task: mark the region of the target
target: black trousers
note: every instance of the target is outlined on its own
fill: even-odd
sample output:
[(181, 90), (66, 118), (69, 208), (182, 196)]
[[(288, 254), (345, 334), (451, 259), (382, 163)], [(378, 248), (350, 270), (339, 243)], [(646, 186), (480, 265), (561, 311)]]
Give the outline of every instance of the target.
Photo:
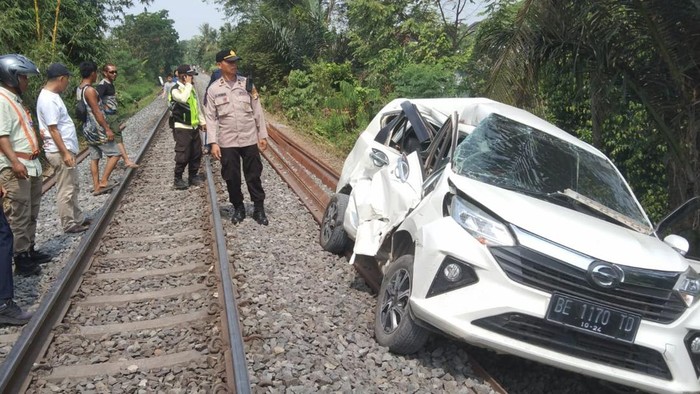
[(200, 167), (202, 154), (202, 147), (200, 134), (198, 130), (194, 129), (186, 129), (176, 128), (172, 130), (175, 143), (175, 178), (181, 178), (187, 166), (189, 177), (196, 175)]
[(257, 144), (249, 146), (239, 147), (221, 148), (221, 163), (222, 167), (221, 172), (222, 177), (226, 182), (230, 201), (234, 207), (240, 207), (244, 205), (243, 200), (244, 199), (241, 188), (241, 161), (244, 176), (251, 199), (255, 207), (263, 207), (263, 203), (265, 198), (265, 193), (262, 186), (261, 176), (263, 167), (260, 153)]
[(9, 224), (2, 209), (2, 200), (0, 197), (0, 300), (14, 298), (13, 287), (12, 258), (13, 260), (13, 235)]

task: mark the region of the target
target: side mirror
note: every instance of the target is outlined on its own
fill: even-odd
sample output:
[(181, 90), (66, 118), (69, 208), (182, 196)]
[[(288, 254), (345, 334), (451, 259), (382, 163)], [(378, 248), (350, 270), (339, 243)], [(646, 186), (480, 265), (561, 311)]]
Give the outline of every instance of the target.
[(684, 238), (680, 236), (674, 234), (670, 234), (664, 238), (664, 242), (670, 246), (679, 253), (683, 256), (685, 256), (689, 249), (689, 242)]

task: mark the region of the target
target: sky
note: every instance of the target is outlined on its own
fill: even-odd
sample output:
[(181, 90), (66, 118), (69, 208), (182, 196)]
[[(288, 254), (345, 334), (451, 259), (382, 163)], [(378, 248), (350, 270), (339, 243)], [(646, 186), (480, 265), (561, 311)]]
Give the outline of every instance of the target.
[(180, 40), (189, 40), (194, 36), (199, 34), (199, 28), (202, 24), (207, 23), (214, 29), (217, 29), (225, 24), (224, 17), (224, 12), (217, 9), (218, 5), (207, 3), (201, 0), (155, 0), (148, 6), (139, 4), (127, 10), (125, 14), (139, 14), (143, 12), (145, 7), (148, 12), (156, 12), (163, 9), (168, 10), (169, 18), (174, 21), (174, 27), (178, 34)]

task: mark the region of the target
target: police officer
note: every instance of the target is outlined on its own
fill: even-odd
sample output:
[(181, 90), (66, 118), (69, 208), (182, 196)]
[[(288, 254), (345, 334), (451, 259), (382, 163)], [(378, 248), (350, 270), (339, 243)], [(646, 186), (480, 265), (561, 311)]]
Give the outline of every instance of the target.
[(7, 214), (14, 237), (14, 251), (15, 273), (22, 275), (37, 275), (41, 270), (38, 264), (50, 260), (51, 256), (34, 250), (35, 237), (42, 193), (42, 168), (38, 158), (40, 153), (38, 137), (33, 127), (31, 116), (22, 103), (21, 95), (28, 87), (28, 75), (37, 75), (39, 71), (35, 64), (25, 57), (18, 54), (0, 55), (0, 184), (7, 192), (6, 197), (11, 201)]
[(267, 148), (267, 131), (263, 113), (257, 91), (245, 77), (237, 74), (239, 57), (232, 49), (226, 49), (217, 53), (216, 62), (223, 75), (208, 88), (205, 112), (209, 126), (207, 134), (208, 141), (211, 145), (211, 153), (214, 158), (221, 160), (221, 174), (227, 185), (229, 199), (233, 206), (232, 222), (236, 224), (241, 222), (246, 216), (241, 187), (241, 163), (248, 190), (254, 206), (253, 219), (260, 224), (269, 225), (264, 208), (265, 194), (261, 182), (262, 164), (260, 152)]
[[(173, 131), (173, 135), (175, 142), (175, 158), (174, 189), (187, 189), (190, 184), (196, 186), (202, 184), (203, 180), (198, 174), (202, 155), (202, 145), (199, 128), (206, 130), (206, 122), (201, 112), (199, 103), (193, 83), (193, 76), (198, 73), (188, 64), (178, 66), (177, 71), (179, 79), (171, 91), (171, 111)], [(183, 181), (183, 176), (186, 166), (188, 171), (188, 182)]]

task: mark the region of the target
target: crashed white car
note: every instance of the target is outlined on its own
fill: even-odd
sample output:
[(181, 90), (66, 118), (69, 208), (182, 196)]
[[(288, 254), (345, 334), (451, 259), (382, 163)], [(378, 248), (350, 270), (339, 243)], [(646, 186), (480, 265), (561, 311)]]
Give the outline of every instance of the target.
[[(351, 263), (358, 256), (368, 256), (377, 261), (384, 276), (377, 302), (375, 333), (377, 341), (395, 353), (410, 354), (422, 348), (430, 331), (440, 332), (464, 341), (621, 384), (658, 392), (700, 392), (700, 315), (697, 311), (700, 293), (699, 264), (685, 255), (692, 245), (680, 235), (667, 235), (653, 226), (619, 171), (600, 151), (526, 111), (483, 98), (394, 100), (382, 109), (363, 132), (345, 162), (338, 186), (327, 207), (321, 228), (320, 243), (328, 252), (343, 253), (352, 248)], [(694, 200), (667, 220), (677, 223), (700, 204)]]

